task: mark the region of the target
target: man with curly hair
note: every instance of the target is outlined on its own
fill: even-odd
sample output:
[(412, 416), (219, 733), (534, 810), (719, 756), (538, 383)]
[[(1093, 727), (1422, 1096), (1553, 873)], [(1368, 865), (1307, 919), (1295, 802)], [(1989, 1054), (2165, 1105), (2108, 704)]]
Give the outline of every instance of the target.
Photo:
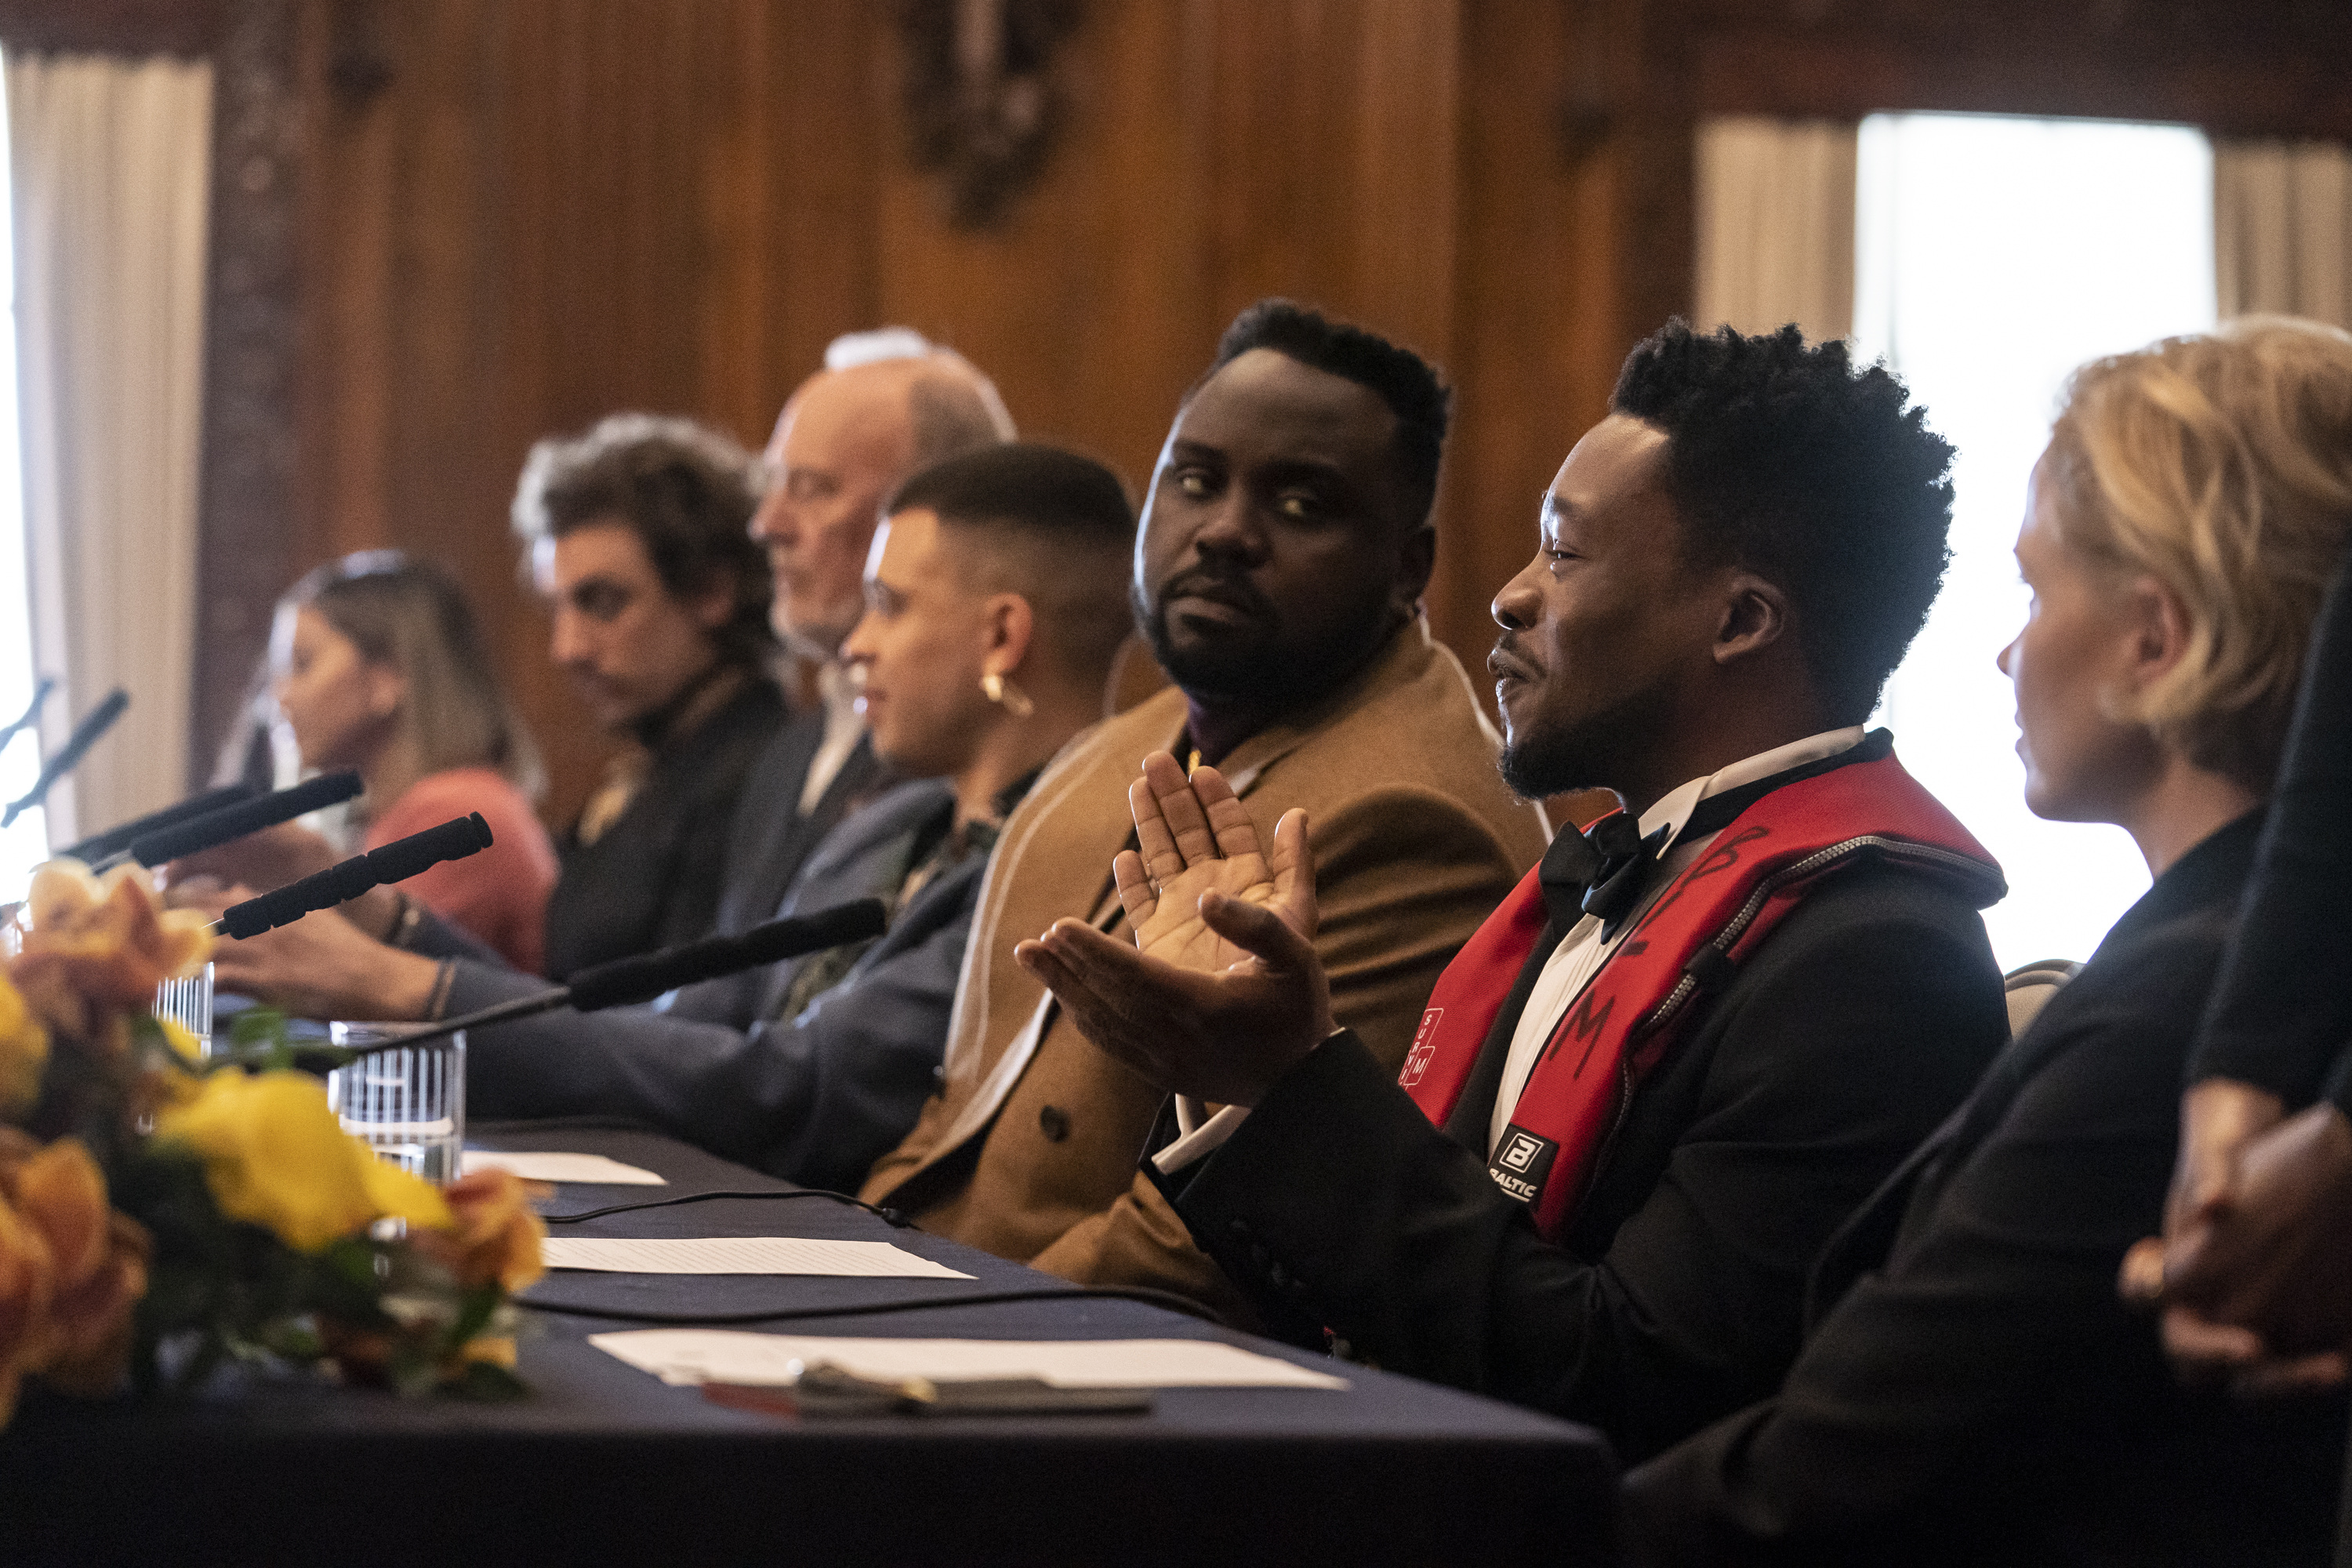
[(531, 448), (512, 504), (512, 524), (550, 618), (550, 654), (599, 728), (625, 742), (581, 813), (558, 840), (563, 872), (546, 910), (544, 969), (551, 977), (709, 934), (716, 916), (728, 828), (751, 767), (785, 722), (784, 702), (766, 670), (776, 643), (769, 626), (770, 573), (762, 552), (745, 531), (761, 498), (753, 460), (725, 435), (681, 418), (620, 413), (573, 437), (548, 437)]
[(1401, 1074), (1375, 1060), (1324, 1005), (1301, 816), (1255, 826), (1217, 775), (1154, 758), (1135, 803), (1140, 848), (1116, 868), (1135, 943), (1063, 921), (1019, 953), (1098, 1045), (1159, 1087), (1226, 1106), (1149, 1162), (1185, 1225), (1277, 1331), (1404, 1372), (1552, 1411), (1601, 1426), (1633, 1460), (1774, 1389), (1799, 1349), (1806, 1269), (1834, 1227), (1962, 1099), (2006, 1037), (2001, 984), (1978, 910), (2001, 892), (1999, 868), (1863, 724), (1936, 595), (1947, 557), (1950, 452), (1891, 375), (1798, 335), (1696, 334), (1677, 321), (1634, 350), (1606, 418), (1575, 445), (1542, 504), (1538, 554), (1494, 599), (1504, 777), (1524, 795), (1607, 785), (1624, 804), (1582, 835), (1569, 829), (1438, 979)]

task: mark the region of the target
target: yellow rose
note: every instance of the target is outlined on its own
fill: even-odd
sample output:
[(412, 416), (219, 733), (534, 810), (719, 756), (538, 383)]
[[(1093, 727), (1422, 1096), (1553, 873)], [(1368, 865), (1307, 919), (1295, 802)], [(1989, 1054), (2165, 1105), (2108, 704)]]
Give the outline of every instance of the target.
[(346, 1139), (359, 1157), (362, 1178), (376, 1215), (401, 1218), (414, 1227), (440, 1230), (449, 1229), (454, 1223), (451, 1206), (439, 1189), (413, 1173), (378, 1158), (359, 1140)]
[(37, 1099), (49, 1049), (48, 1032), (28, 1006), (23, 995), (5, 975), (0, 975), (0, 1116), (18, 1115), (29, 1110)]
[(447, 1206), (429, 1186), (381, 1165), (367, 1146), (343, 1132), (318, 1079), (286, 1070), (252, 1076), (234, 1070), (211, 1073), (188, 1102), (158, 1112), (157, 1139), (184, 1144), (201, 1156), (214, 1201), (228, 1217), (263, 1226), (297, 1250), (314, 1251), (362, 1229), (381, 1215), (394, 1213), (417, 1226), (446, 1227), (451, 1223)]

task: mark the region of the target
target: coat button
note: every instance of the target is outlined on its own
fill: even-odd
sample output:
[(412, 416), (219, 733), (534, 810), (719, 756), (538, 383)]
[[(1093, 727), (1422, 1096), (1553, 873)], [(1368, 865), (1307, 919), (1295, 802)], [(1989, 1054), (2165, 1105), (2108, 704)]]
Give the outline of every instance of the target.
[(1038, 1120), (1041, 1132), (1048, 1142), (1058, 1143), (1067, 1139), (1071, 1131), (1071, 1122), (1068, 1114), (1058, 1107), (1047, 1105), (1041, 1108)]

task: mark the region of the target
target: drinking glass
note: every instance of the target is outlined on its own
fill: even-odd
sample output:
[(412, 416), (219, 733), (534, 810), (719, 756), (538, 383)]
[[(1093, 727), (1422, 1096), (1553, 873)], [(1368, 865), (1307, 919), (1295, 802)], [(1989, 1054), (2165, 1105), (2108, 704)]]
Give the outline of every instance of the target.
[[(437, 1184), (457, 1177), (464, 1134), (465, 1033), (460, 1031), (412, 1046), (389, 1045), (329, 1072), (327, 1092), (344, 1130), (372, 1145), (377, 1156)], [(337, 1021), (329, 1026), (333, 1046), (355, 1049), (397, 1040), (431, 1026), (427, 1025)]]
[(212, 1045), (215, 980), (214, 966), (208, 962), (198, 973), (184, 979), (163, 981), (158, 987), (152, 1011), (156, 1017), (178, 1023), (196, 1038), (201, 1057), (210, 1057)]

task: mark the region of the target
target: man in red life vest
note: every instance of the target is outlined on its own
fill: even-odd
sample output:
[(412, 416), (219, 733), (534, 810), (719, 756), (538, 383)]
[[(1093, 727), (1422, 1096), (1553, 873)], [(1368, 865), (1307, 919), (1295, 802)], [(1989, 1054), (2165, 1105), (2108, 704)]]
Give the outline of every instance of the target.
[(1332, 1026), (1310, 943), (1316, 915), (1302, 813), (1283, 819), (1268, 845), (1218, 776), (1155, 755), (1130, 793), (1141, 847), (1114, 868), (1136, 939), (1129, 946), (1067, 920), (1019, 951), (1096, 1043), (1174, 1094), (1170, 1142), (1149, 1162), (1191, 1229), (1280, 1333), (1598, 1425), (1633, 1461), (1774, 1390), (1799, 1347), (1806, 1270), (1831, 1231), (1958, 1103), (2007, 1036), (2000, 983), (1978, 912), (2004, 890), (1997, 866), (1862, 724), (1933, 602), (1947, 556), (1950, 451), (1884, 369), (1854, 370), (1841, 343), (1806, 347), (1797, 334), (1701, 336), (1675, 322), (1629, 357), (1609, 416), (1577, 443), (1543, 504), (1538, 555), (1494, 600), (1505, 778), (1527, 796), (1605, 784), (1625, 805), (1582, 835), (1567, 830), (1440, 978), (1400, 1079)]

